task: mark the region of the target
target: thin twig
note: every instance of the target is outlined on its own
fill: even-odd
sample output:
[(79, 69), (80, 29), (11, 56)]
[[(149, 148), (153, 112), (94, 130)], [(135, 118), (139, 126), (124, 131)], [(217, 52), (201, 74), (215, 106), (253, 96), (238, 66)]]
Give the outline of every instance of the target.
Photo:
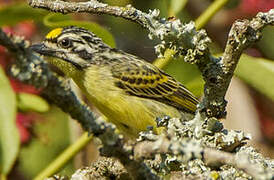
[(152, 19), (146, 16), (150, 15), (142, 12), (143, 11), (138, 10), (130, 5), (125, 7), (111, 6), (107, 4), (98, 2), (97, 0), (92, 0), (85, 2), (67, 2), (60, 0), (55, 1), (39, 0), (29, 0), (29, 5), (35, 8), (40, 8), (49, 10), (55, 12), (57, 12), (65, 14), (79, 12), (77, 13), (83, 12), (95, 14), (106, 14), (118, 17), (122, 17), (123, 18), (137, 23), (144, 27), (144, 28), (149, 29), (154, 28), (151, 26), (150, 19)]

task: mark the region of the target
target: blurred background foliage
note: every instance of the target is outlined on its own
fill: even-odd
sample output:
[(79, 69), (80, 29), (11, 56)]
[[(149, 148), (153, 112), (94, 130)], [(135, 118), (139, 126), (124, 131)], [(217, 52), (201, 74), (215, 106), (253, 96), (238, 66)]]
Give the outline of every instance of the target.
[[(13, 62), (13, 57), (0, 45), (0, 174), (11, 179), (30, 179), (34, 177), (52, 161), (61, 152), (81, 134), (81, 128), (64, 113), (40, 96), (40, 90), (28, 85), (23, 84), (10, 76), (9, 70)], [(246, 50), (245, 55), (243, 55), (235, 73), (237, 78), (240, 79), (240, 85), (231, 85), (232, 93), (228, 93), (228, 99), (230, 106), (240, 108), (228, 109), (227, 126), (248, 131), (255, 134), (256, 144), (268, 155), (274, 157), (270, 152), (274, 142), (274, 52), (274, 27), (267, 27), (263, 32), (263, 39), (252, 47)], [(147, 32), (138, 25), (120, 18), (103, 15), (77, 14), (63, 15), (29, 7), (25, 0), (0, 0), (0, 26), (5, 32), (22, 36), (33, 43), (41, 41), (45, 35), (50, 29), (61, 26), (75, 25), (84, 27), (92, 31), (100, 37), (109, 45), (141, 57), (148, 61), (153, 62), (156, 58), (154, 51), (157, 40), (150, 41), (147, 36)], [(212, 41), (211, 52), (218, 54), (222, 53), (230, 26), (236, 19), (250, 18), (260, 11), (266, 11), (274, 7), (274, 0), (231, 0), (215, 15), (205, 27)], [(162, 18), (174, 16), (184, 22), (188, 22), (197, 18), (214, 0), (152, 0), (148, 1), (122, 0), (106, 0), (102, 1), (111, 5), (123, 6), (131, 4), (138, 9), (146, 12), (150, 9), (160, 9)], [(196, 66), (185, 63), (181, 58), (171, 60), (163, 69), (170, 74), (174, 76), (193, 92), (197, 97), (202, 97), (203, 91), (203, 81), (201, 75)], [(95, 146), (91, 143), (83, 152), (68, 163), (61, 173), (69, 175), (77, 168), (87, 165), (96, 158)], [(251, 114), (251, 110), (253, 114), (245, 123), (242, 117)], [(251, 129), (245, 129), (246, 123), (254, 124)], [(243, 111), (240, 107), (247, 107), (248, 111)], [(234, 89), (242, 89), (237, 91)]]

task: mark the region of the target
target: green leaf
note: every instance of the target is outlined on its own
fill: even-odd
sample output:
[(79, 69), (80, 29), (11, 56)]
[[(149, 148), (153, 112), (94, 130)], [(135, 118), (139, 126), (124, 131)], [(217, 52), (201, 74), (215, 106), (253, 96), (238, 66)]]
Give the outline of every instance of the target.
[(28, 20), (41, 21), (43, 17), (44, 16), (48, 13), (47, 11), (39, 9), (35, 9), (31, 7), (25, 3), (14, 3), (16, 4), (1, 7), (0, 10), (0, 26), (9, 25), (13, 25), (19, 22), (24, 20)]
[(253, 87), (257, 90), (265, 95), (271, 99), (274, 100), (274, 90), (273, 92), (274, 86), (274, 62), (266, 59), (260, 58), (256, 58), (243, 54), (237, 67), (235, 73), (237, 77), (238, 77)]
[(18, 131), (16, 125), (16, 98), (14, 93), (10, 85), (9, 81), (4, 72), (2, 68), (0, 66), (0, 174), (8, 174), (12, 167), (16, 159), (20, 144)]
[[(34, 136), (27, 146), (23, 146), (20, 151), (18, 161), (18, 168), (20, 172), (23, 172), (25, 179), (32, 179), (42, 170), (58, 156), (66, 147), (70, 145), (69, 119), (69, 116), (63, 112), (58, 108), (54, 106), (51, 106), (50, 110), (42, 115), (40, 118), (35, 120), (36, 123), (32, 126)], [(73, 170), (73, 163), (69, 162), (62, 172), (63, 175), (68, 175), (72, 174)]]
[(71, 16), (69, 15), (65, 15), (54, 13), (49, 13), (44, 19), (44, 24), (49, 27), (54, 28), (68, 26), (77, 26), (85, 28), (89, 30), (95, 34), (99, 37), (107, 44), (112, 47), (115, 47), (115, 41), (111, 33), (96, 23), (92, 22), (84, 21), (78, 21), (72, 20)]
[(39, 96), (33, 94), (25, 93), (18, 93), (17, 96), (17, 107), (22, 111), (28, 111), (41, 112), (39, 113), (45, 112), (49, 110), (49, 104), (44, 99)]
[(164, 68), (165, 72), (166, 72), (174, 77), (189, 89), (194, 95), (198, 96), (198, 97), (202, 95), (204, 82), (200, 73), (200, 72), (196, 66), (188, 63), (184, 62), (184, 60), (180, 58), (181, 59), (172, 59), (170, 63), (165, 67)]
[(185, 6), (188, 1), (189, 0), (170, 0), (170, 11), (174, 13), (174, 14), (178, 14)]
[(257, 44), (261, 52), (268, 58), (273, 60), (274, 58), (274, 45), (273, 41), (269, 40), (272, 39), (273, 39), (274, 35), (274, 28), (273, 26), (269, 26), (265, 28), (264, 28), (262, 32), (263, 32), (263, 34), (261, 40), (257, 43), (259, 44)]

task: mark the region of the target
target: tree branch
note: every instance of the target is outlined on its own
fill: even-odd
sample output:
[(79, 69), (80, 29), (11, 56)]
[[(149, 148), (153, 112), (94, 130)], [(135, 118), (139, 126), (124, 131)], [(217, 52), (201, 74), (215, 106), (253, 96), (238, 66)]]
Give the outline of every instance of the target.
[(203, 75), (205, 81), (204, 94), (205, 96), (202, 103), (201, 109), (206, 110), (208, 116), (221, 117), (219, 118), (225, 117), (226, 113), (226, 105), (227, 103), (224, 98), (228, 88), (238, 62), (241, 55), (246, 48), (252, 45), (261, 38), (261, 32), (263, 28), (267, 25), (274, 25), (274, 9), (273, 9), (266, 13), (258, 13), (256, 17), (251, 20), (239, 20), (234, 23), (229, 33), (227, 42), (223, 56), (218, 59), (213, 59), (210, 63), (205, 66), (203, 65), (199, 67)]
[[(179, 141), (172, 141), (166, 138), (163, 138), (153, 142), (149, 141), (140, 142), (136, 145), (134, 150), (135, 154), (134, 154), (136, 159), (145, 159), (154, 158), (156, 154), (170, 154), (180, 156), (178, 159), (183, 159), (184, 162), (189, 161), (192, 159), (202, 159), (205, 163), (211, 167), (215, 168), (224, 165), (231, 165), (239, 169), (243, 170), (250, 175), (255, 178), (260, 178), (266, 172), (261, 172), (261, 167), (253, 164), (248, 160), (248, 156), (242, 153), (236, 154), (226, 152), (217, 150), (212, 148), (203, 148), (198, 145), (198, 143), (192, 142), (192, 143), (188, 141), (183, 143)], [(193, 148), (187, 148), (191, 146)], [(238, 155), (240, 154), (243, 156)]]
[[(260, 159), (260, 154), (255, 152), (252, 148), (244, 146), (235, 152), (237, 153), (231, 153), (223, 151), (217, 150), (216, 147), (212, 148), (206, 147), (202, 145), (204, 140), (198, 141), (194, 139), (178, 139), (168, 133), (153, 137), (153, 141), (152, 139), (139, 142), (134, 146), (134, 158), (138, 160), (151, 159), (155, 158), (156, 154), (161, 154), (165, 156), (175, 156), (177, 161), (181, 164), (185, 164), (196, 159), (202, 160), (206, 165), (214, 169), (219, 168), (224, 165), (229, 165), (234, 167), (245, 172), (256, 179), (271, 179), (274, 177), (273, 170), (270, 166), (266, 165), (267, 163)], [(179, 131), (175, 126), (170, 129), (172, 131)], [(222, 137), (233, 137), (228, 134)], [(172, 122), (168, 124), (173, 124)]]

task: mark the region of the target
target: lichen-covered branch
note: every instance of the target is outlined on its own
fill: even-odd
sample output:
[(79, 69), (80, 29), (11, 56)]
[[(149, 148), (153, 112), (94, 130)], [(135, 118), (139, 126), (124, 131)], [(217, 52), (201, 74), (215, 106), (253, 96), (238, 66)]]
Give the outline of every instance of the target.
[(268, 12), (264, 13), (258, 13), (256, 17), (251, 20), (238, 20), (233, 24), (228, 36), (228, 38), (224, 53), (219, 59), (213, 59), (210, 63), (205, 66), (199, 66), (203, 74), (203, 77), (205, 81), (204, 93), (205, 97), (203, 101), (201, 109), (203, 109), (207, 111), (208, 116), (220, 117), (224, 117), (226, 113), (225, 109), (226, 107), (226, 102), (224, 98), (234, 72), (238, 62), (241, 55), (245, 49), (253, 44), (260, 39), (262, 29), (267, 25), (274, 25), (274, 8)]
[(46, 63), (36, 54), (29, 49), (28, 50), (29, 42), (17, 36), (7, 36), (0, 28), (0, 44), (7, 48), (15, 57), (15, 63), (11, 70), (11, 72), (15, 77), (24, 82), (35, 86), (38, 88), (43, 88), (42, 92), (48, 99), (59, 107), (65, 112), (67, 112), (80, 123), (83, 128), (101, 139), (105, 156), (110, 156), (118, 158), (127, 169), (129, 173), (132, 177), (137, 177), (143, 179), (158, 179), (156, 175), (154, 175), (146, 165), (130, 158), (132, 153), (130, 150), (124, 147), (124, 140), (122, 136), (115, 133), (115, 128), (112, 124), (106, 123), (99, 118), (95, 118), (94, 114), (90, 110), (87, 106), (82, 103), (75, 95), (67, 84), (65, 80), (57, 76), (50, 71)]
[(202, 148), (198, 142), (192, 141), (173, 141), (163, 136), (155, 141), (145, 141), (141, 142), (136, 145), (134, 150), (135, 154), (134, 154), (136, 159), (150, 159), (154, 158), (156, 154), (162, 154), (166, 155), (169, 154), (176, 155), (176, 158), (181, 160), (183, 164), (184, 163), (190, 161), (194, 159), (198, 159), (202, 160), (208, 166), (214, 168), (218, 168), (224, 165), (230, 165), (244, 171), (245, 172), (255, 178), (258, 179), (262, 178), (269, 179), (273, 178), (273, 173), (272, 169), (264, 170), (262, 164), (256, 163), (252, 163), (249, 155), (244, 152), (239, 152), (235, 154), (214, 149), (215, 148)]
[(85, 2), (67, 2), (60, 0), (55, 1), (41, 0), (29, 0), (29, 5), (36, 8), (41, 8), (49, 10), (55, 12), (63, 13), (63, 14), (79, 12), (84, 12), (94, 14), (106, 14), (115, 16), (123, 18), (134, 22), (139, 24), (143, 27), (149, 31), (149, 37), (152, 38), (156, 37), (161, 40), (161, 44), (156, 46), (156, 53), (159, 55), (163, 55), (165, 49), (170, 48), (175, 49), (178, 56), (182, 54), (187, 55), (185, 59), (191, 62), (198, 61), (200, 57), (201, 57), (208, 52), (208, 44), (210, 40), (207, 36), (204, 30), (196, 31), (195, 27), (193, 22), (187, 24), (183, 24), (179, 19), (175, 20), (173, 19), (171, 20), (159, 17), (160, 11), (155, 9), (151, 10), (147, 13), (141, 11), (129, 5), (125, 7), (111, 6), (107, 4), (101, 3), (96, 0), (92, 0)]
[[(189, 165), (194, 163), (197, 169), (196, 165), (207, 170), (196, 174), (194, 173), (191, 175), (201, 175), (202, 173), (205, 180), (212, 168), (221, 168), (225, 166), (232, 166), (238, 168), (238, 170), (242, 170), (254, 178), (269, 179), (274, 178), (273, 160), (264, 160), (264, 158), (252, 148), (243, 144), (250, 138), (249, 135), (239, 132), (231, 130), (229, 131), (225, 129), (211, 128), (219, 123), (213, 120), (204, 123), (203, 128), (208, 130), (203, 132), (203, 136), (199, 138), (195, 138), (195, 128), (192, 127), (191, 123), (183, 122), (175, 118), (163, 118), (158, 121), (158, 125), (168, 127), (166, 133), (158, 136), (153, 135), (148, 132), (140, 136), (140, 141), (134, 146), (134, 157), (137, 159), (145, 159), (154, 158), (158, 153), (169, 157), (161, 161), (163, 166), (163, 161), (166, 167), (174, 166), (174, 162), (177, 162), (181, 167), (184, 163)], [(188, 167), (181, 173), (187, 175), (188, 173)], [(222, 178), (226, 179), (224, 175)]]
[(72, 175), (70, 179), (72, 180), (87, 179), (85, 180), (100, 179), (115, 179), (120, 180), (124, 179), (125, 180), (130, 179), (130, 177), (128, 173), (121, 163), (113, 158), (111, 158), (99, 157), (99, 159), (89, 167), (86, 167), (78, 170)]
[[(274, 178), (274, 161), (266, 159), (252, 148), (244, 144), (249, 137), (243, 133), (235, 131), (229, 131), (225, 129), (220, 129), (210, 130), (200, 139), (193, 138), (195, 130), (188, 124), (176, 118), (165, 118), (161, 119), (158, 125), (168, 127), (168, 130), (164, 132), (160, 135), (156, 135), (151, 131), (142, 132), (139, 137), (136, 143), (129, 143), (125, 146), (133, 152), (132, 157), (136, 162), (145, 163), (164, 179), (165, 175), (180, 179), (191, 179), (194, 177), (201, 179), (227, 179), (242, 178), (251, 179), (252, 177), (256, 179), (270, 179)], [(100, 158), (98, 162), (89, 167), (78, 170), (71, 178), (101, 178), (113, 176), (118, 179), (124, 176), (129, 177), (125, 168), (111, 158)]]
[(149, 15), (142, 12), (142, 11), (138, 10), (130, 5), (126, 7), (110, 6), (107, 4), (96, 1), (98, 0), (93, 0), (85, 2), (68, 2), (60, 0), (55, 1), (41, 0), (29, 0), (29, 5), (35, 8), (41, 8), (49, 10), (55, 12), (64, 13), (62, 14), (74, 13), (78, 12), (79, 13), (84, 12), (98, 14), (106, 14), (110, 15), (124, 18), (131, 21), (139, 23), (142, 26), (149, 29), (152, 28), (149, 21), (152, 19), (148, 17), (145, 16)]

